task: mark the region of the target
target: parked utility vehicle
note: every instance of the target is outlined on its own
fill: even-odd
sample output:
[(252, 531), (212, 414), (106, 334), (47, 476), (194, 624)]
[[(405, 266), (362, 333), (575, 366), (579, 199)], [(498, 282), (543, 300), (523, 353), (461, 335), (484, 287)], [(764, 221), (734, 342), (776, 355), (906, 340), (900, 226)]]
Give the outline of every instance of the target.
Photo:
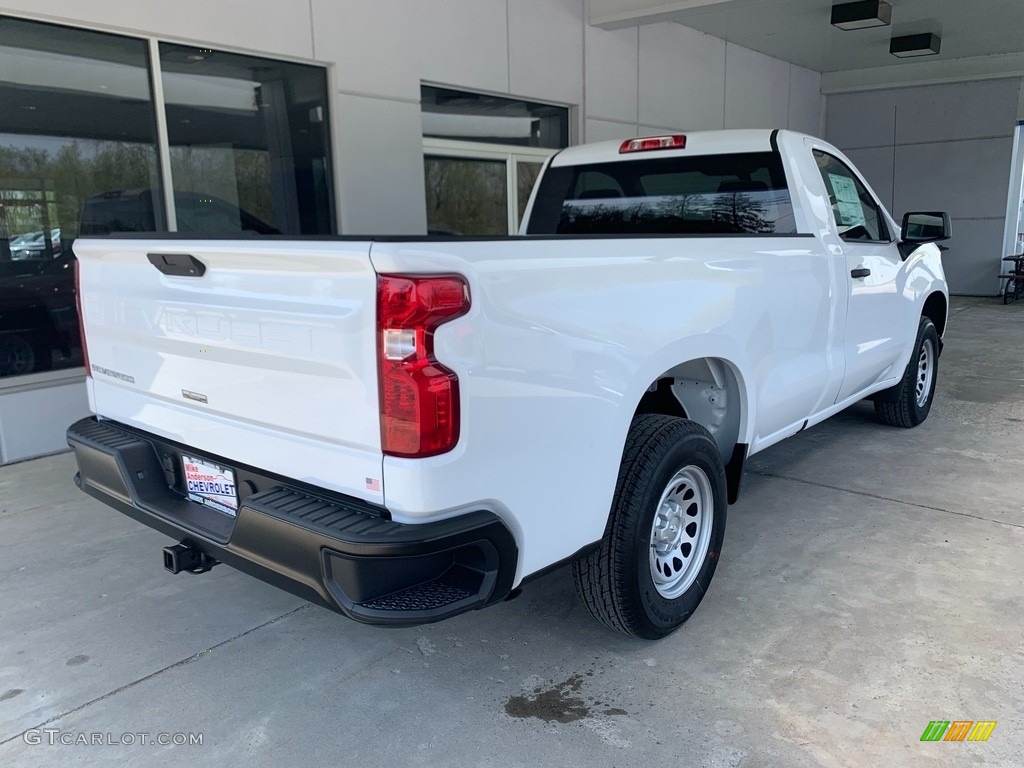
[(727, 504), (738, 496), (744, 459), (870, 396), (882, 422), (907, 428), (921, 423), (931, 408), (948, 303), (937, 241), (950, 236), (946, 214), (908, 213), (899, 227), (839, 150), (808, 135), (768, 130), (691, 133), (569, 148), (549, 160), (532, 195), (521, 236), (504, 238), (342, 237), (333, 239), (112, 237), (76, 241), (90, 404), (96, 415), (69, 429), (83, 491), (181, 542), (163, 552), (170, 571), (203, 571), (219, 560), (363, 622), (386, 624), (426, 623), (506, 599), (525, 579), (570, 561), (581, 597), (594, 616), (614, 628), (649, 639), (667, 635), (688, 618), (707, 591), (722, 550)]

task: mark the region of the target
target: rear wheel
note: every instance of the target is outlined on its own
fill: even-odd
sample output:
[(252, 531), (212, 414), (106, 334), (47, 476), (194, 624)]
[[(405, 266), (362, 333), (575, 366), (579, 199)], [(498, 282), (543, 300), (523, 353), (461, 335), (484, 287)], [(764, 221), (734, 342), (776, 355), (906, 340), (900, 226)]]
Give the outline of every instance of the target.
[(0, 332), (0, 376), (10, 376), (30, 373), (36, 369), (37, 356), (35, 346), (25, 336), (15, 333), (6, 334)]
[(650, 414), (635, 417), (627, 439), (606, 533), (599, 548), (573, 565), (577, 591), (590, 612), (605, 625), (641, 638), (654, 639), (666, 636), (687, 620), (701, 602), (715, 571), (724, 536), (727, 504), (724, 466), (716, 443), (704, 427), (686, 419)]
[(932, 404), (938, 373), (939, 337), (933, 322), (928, 317), (921, 317), (914, 353), (908, 364), (901, 382), (894, 388), (882, 393), (875, 401), (875, 412), (880, 421), (888, 425), (906, 428), (917, 426), (927, 418)]

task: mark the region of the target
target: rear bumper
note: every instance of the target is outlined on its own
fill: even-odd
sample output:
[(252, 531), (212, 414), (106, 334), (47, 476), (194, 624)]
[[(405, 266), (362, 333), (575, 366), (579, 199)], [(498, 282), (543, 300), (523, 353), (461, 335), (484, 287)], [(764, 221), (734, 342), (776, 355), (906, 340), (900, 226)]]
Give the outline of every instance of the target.
[(412, 525), (394, 522), (386, 510), (358, 499), (309, 488), (212, 455), (208, 458), (235, 470), (241, 499), (235, 519), (187, 500), (180, 490), (180, 453), (203, 456), (200, 452), (115, 423), (90, 417), (71, 425), (66, 436), (79, 464), (75, 482), (86, 493), (148, 526), (194, 546), (211, 557), (301, 597), (368, 624), (407, 625), (436, 621), (504, 599), (511, 591), (518, 555), (514, 536), (495, 514), (483, 510), (436, 522)]

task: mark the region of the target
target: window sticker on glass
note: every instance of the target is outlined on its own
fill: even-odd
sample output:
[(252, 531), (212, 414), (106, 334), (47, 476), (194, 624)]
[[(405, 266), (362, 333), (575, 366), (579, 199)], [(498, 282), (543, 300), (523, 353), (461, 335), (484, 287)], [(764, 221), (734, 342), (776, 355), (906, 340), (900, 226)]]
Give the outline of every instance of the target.
[(828, 173), (829, 178), (835, 197), (835, 202), (839, 220), (838, 225), (846, 227), (852, 227), (865, 224), (865, 219), (855, 180), (843, 175)]

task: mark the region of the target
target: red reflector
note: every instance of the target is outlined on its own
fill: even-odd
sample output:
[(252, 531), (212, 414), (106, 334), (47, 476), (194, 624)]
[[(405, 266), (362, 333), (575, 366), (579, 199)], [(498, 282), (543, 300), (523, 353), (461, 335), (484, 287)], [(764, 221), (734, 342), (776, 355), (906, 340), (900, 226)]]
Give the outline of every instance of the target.
[(377, 340), (382, 451), (389, 456), (422, 457), (440, 454), (452, 449), (459, 438), (459, 403), (457, 375), (439, 363), (434, 356), (433, 333), (439, 326), (467, 312), (470, 306), (468, 286), (461, 276), (378, 275)]
[(80, 264), (76, 256), (73, 261), (74, 267), (74, 274), (75, 296), (79, 334), (80, 344), (82, 351), (86, 376), (91, 378), (91, 371), (86, 342), (80, 284)]
[(666, 135), (664, 136), (635, 138), (624, 141), (620, 146), (619, 154), (665, 149), (681, 149), (686, 147), (686, 135)]

